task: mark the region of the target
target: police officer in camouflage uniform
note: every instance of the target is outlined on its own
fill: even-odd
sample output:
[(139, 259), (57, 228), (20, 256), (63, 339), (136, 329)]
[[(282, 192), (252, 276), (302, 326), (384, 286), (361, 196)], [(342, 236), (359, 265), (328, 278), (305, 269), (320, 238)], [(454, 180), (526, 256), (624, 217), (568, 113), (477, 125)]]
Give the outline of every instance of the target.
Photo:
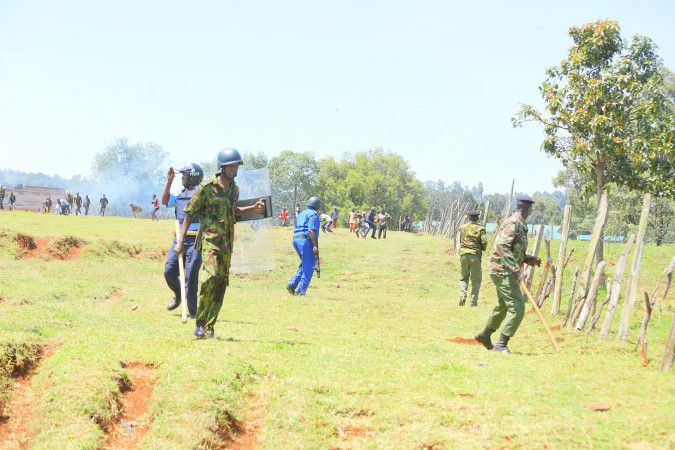
[[(174, 168), (169, 168), (167, 175), (167, 181), (162, 194), (161, 203), (167, 207), (175, 207), (175, 215), (182, 228), (186, 214), (184, 209), (192, 198), (203, 179), (204, 173), (200, 165), (190, 162), (186, 162), (176, 169), (182, 176), (181, 180), (183, 188), (176, 196), (169, 192), (175, 176)], [(185, 279), (187, 308), (191, 319), (196, 318), (198, 293), (199, 287), (198, 276), (202, 261), (201, 254), (194, 246), (199, 227), (199, 216), (194, 216), (184, 239), (183, 244), (183, 256), (185, 263)], [(176, 239), (174, 239), (167, 255), (164, 272), (167, 284), (175, 296), (167, 306), (168, 311), (174, 310), (180, 305), (181, 299), (178, 256), (175, 251)]]
[(460, 297), (459, 306), (464, 306), (466, 300), (469, 278), (471, 281), (471, 293), (470, 306), (477, 306), (479, 292), (482, 279), (482, 274), (481, 261), (482, 253), (487, 247), (487, 240), (485, 228), (478, 223), (479, 212), (472, 210), (468, 212), (469, 222), (461, 226), (459, 230), (460, 236), (460, 255), (461, 277), (459, 281)]
[(176, 253), (182, 253), (184, 246), (185, 237), (194, 217), (199, 216), (200, 227), (194, 247), (201, 251), (202, 263), (200, 271), (201, 286), (194, 333), (198, 337), (218, 338), (213, 331), (229, 281), (229, 271), (234, 240), (234, 228), (236, 216), (255, 211), (261, 213), (265, 211), (265, 205), (260, 201), (250, 207), (238, 207), (239, 187), (234, 181), (239, 167), (243, 162), (241, 155), (235, 148), (227, 148), (220, 151), (217, 158), (220, 171), (207, 181), (201, 183), (183, 211), (186, 213), (180, 235), (174, 248)]
[[(475, 336), (476, 340), (485, 346), (488, 350), (493, 349), (505, 354), (511, 353), (507, 347), (509, 340), (516, 332), (524, 316), (525, 304), (519, 285), (522, 276), (521, 267), (523, 263), (540, 266), (541, 259), (526, 254), (527, 244), (527, 226), (525, 222), (531, 211), (534, 200), (526, 195), (517, 198), (516, 212), (504, 224), (497, 237), (495, 251), (490, 260), (489, 274), (497, 290), (498, 302), (487, 321), (485, 329)], [(499, 341), (493, 346), (490, 337), (503, 323)]]

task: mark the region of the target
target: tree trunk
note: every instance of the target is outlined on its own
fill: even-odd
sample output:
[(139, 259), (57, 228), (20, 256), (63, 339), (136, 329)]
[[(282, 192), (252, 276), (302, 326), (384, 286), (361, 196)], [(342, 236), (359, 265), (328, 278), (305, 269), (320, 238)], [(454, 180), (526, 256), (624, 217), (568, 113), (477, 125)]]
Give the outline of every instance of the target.
[[(596, 186), (597, 202), (598, 208), (597, 210), (599, 215), (601, 205), (601, 200), (603, 195), (604, 185), (604, 162), (598, 162), (596, 169)], [(596, 265), (604, 260), (604, 230), (601, 230), (599, 236), (599, 242), (596, 253)], [(602, 153), (599, 158), (604, 157), (604, 153)]]
[(571, 220), (571, 213), (572, 209), (571, 205), (565, 205), (562, 234), (558, 254), (558, 262), (557, 267), (556, 280), (553, 293), (552, 306), (550, 313), (553, 315), (558, 314), (561, 302), (563, 275), (565, 264), (564, 264), (569, 231)]
[(646, 240), (646, 231), (651, 201), (651, 193), (645, 194), (638, 232), (636, 243), (636, 248), (634, 252), (631, 267), (631, 272), (628, 281), (626, 293), (627, 293), (623, 308), (618, 336), (622, 340), (627, 340), (628, 333), (632, 314), (638, 291), (638, 277), (640, 270), (642, 256)]
[(620, 296), (621, 287), (627, 261), (629, 255), (635, 239), (635, 234), (631, 234), (628, 239), (624, 247), (624, 249), (615, 267), (614, 274), (614, 280), (612, 284), (610, 300), (608, 310), (600, 332), (598, 340), (606, 340), (611, 327)]

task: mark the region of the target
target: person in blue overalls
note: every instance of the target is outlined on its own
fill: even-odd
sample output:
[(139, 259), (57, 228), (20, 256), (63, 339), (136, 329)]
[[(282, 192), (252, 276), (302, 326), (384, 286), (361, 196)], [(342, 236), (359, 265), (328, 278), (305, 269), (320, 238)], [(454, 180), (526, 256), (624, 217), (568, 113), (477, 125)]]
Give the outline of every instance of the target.
[[(170, 167), (167, 176), (167, 181), (162, 194), (162, 204), (168, 207), (175, 207), (175, 215), (181, 226), (186, 215), (184, 208), (188, 203), (203, 179), (204, 173), (201, 167), (195, 163), (186, 162), (176, 170), (182, 174), (182, 180), (183, 190), (176, 196), (169, 193), (176, 172)], [(189, 227), (184, 240), (184, 249), (186, 296), (189, 318), (194, 319), (197, 311), (198, 285), (198, 275), (202, 262), (201, 253), (193, 248), (199, 227), (199, 218), (195, 216)], [(176, 242), (175, 237), (166, 258), (164, 274), (168, 286), (174, 293), (174, 297), (166, 308), (170, 311), (176, 309), (181, 303), (178, 257), (174, 249)]]
[(313, 275), (316, 258), (319, 258), (318, 239), (320, 224), (320, 218), (316, 211), (320, 208), (320, 198), (313, 196), (307, 201), (307, 209), (298, 214), (295, 221), (293, 245), (301, 260), (298, 270), (295, 274), (289, 281), (287, 285), (288, 292), (293, 295), (305, 295)]

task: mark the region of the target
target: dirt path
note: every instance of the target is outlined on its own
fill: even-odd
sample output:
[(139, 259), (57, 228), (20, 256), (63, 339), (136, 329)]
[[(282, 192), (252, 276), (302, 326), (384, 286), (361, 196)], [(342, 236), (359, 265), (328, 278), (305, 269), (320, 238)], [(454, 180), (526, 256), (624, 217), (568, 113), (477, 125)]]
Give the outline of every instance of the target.
[(35, 432), (29, 427), (34, 414), (34, 406), (35, 402), (34, 393), (32, 387), (32, 377), (41, 367), (46, 359), (50, 357), (61, 343), (57, 341), (47, 341), (42, 350), (39, 359), (33, 367), (15, 379), (12, 392), (12, 397), (6, 406), (0, 419), (0, 448), (5, 449), (21, 449), (26, 448), (28, 443)]
[(108, 440), (103, 449), (131, 449), (137, 447), (150, 429), (151, 420), (147, 413), (150, 400), (152, 396), (154, 384), (154, 366), (139, 362), (135, 362), (123, 366), (129, 374), (130, 384), (122, 387), (121, 409), (122, 413), (121, 419), (117, 421), (108, 433)]

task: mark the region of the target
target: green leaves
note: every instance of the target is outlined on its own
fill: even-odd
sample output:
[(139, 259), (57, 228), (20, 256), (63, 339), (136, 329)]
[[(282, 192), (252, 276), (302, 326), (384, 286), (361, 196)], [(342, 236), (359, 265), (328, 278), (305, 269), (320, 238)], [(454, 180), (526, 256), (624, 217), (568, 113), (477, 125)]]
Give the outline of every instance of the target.
[(546, 70), (547, 79), (539, 87), (548, 116), (542, 114), (530, 105), (524, 105), (512, 120), (514, 127), (520, 127), (525, 120), (543, 124), (546, 136), (541, 148), (567, 165), (576, 166), (581, 174), (589, 177), (590, 184), (600, 185), (601, 189), (607, 181), (657, 195), (675, 196), (675, 186), (672, 180), (675, 169), (675, 153), (672, 145), (675, 127), (667, 111), (673, 111), (673, 100), (666, 97), (660, 63), (654, 43), (647, 37), (636, 35), (629, 41), (621, 38), (619, 24), (614, 21), (605, 20), (570, 28), (569, 33), (574, 42), (566, 58), (560, 65)]

